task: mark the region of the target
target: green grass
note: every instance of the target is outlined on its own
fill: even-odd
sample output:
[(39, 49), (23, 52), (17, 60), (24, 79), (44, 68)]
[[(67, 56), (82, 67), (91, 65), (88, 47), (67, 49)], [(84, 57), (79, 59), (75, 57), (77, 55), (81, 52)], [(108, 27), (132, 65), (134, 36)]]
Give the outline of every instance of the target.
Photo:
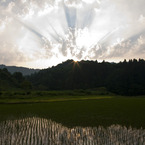
[[(20, 95), (18, 98), (13, 96), (11, 100), (9, 97), (2, 99), (2, 94), (0, 101), (5, 100), (6, 103), (12, 103), (12, 104), (0, 104), (0, 120), (13, 119), (24, 117), (28, 117), (32, 116), (48, 118), (60, 123), (69, 127), (76, 126), (97, 126), (102, 125), (106, 127), (113, 124), (118, 124), (140, 128), (141, 127), (145, 128), (145, 97), (121, 97), (112, 95), (106, 96), (108, 95), (99, 96), (101, 95), (82, 95), (78, 96), (68, 95), (52, 95), (43, 94), (40, 96), (34, 96), (35, 92), (34, 94), (25, 95)], [(21, 104), (13, 104), (14, 103), (23, 103)], [(32, 96), (28, 99), (29, 95)], [(3, 96), (4, 98), (4, 93)]]
[(59, 102), (70, 101), (89, 100), (105, 99), (110, 99), (113, 97), (111, 96), (83, 96), (85, 97), (79, 96), (74, 96), (76, 97), (72, 96), (68, 96), (64, 97), (65, 96), (61, 96), (57, 97), (40, 97), (42, 98), (37, 97), (28, 99), (28, 98), (26, 99), (22, 98), (24, 99), (17, 98), (19, 99), (2, 99), (0, 100), (0, 104), (21, 104), (36, 103), (42, 103), (55, 102)]
[(0, 92), (0, 104), (5, 104), (28, 103), (43, 103), (47, 102), (62, 101), (79, 100), (96, 99), (107, 98), (111, 98), (112, 96), (112, 94), (110, 94), (106, 91), (103, 90), (103, 93), (101, 88), (98, 90), (83, 90), (65, 91), (35, 91), (29, 92), (31, 91), (27, 91), (7, 92)]

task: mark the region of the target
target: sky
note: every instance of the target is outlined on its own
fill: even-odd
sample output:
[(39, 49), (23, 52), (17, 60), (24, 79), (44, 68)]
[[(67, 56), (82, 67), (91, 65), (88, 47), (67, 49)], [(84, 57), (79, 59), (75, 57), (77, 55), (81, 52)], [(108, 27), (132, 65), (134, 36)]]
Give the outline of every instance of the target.
[(137, 59), (141, 58), (145, 59), (145, 8), (144, 10), (145, 0), (0, 0), (0, 64), (22, 66), (32, 68), (47, 68), (58, 64), (69, 59), (74, 59), (75, 61), (84, 60), (92, 60), (116, 62), (135, 58)]

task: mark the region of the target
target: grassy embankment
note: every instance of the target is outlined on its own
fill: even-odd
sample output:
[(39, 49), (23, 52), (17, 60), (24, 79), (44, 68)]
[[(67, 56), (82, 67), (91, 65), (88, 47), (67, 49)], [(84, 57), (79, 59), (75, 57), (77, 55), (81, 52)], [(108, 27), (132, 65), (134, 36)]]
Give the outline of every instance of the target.
[(99, 88), (101, 89), (93, 90), (85, 90), (63, 91), (1, 91), (0, 94), (0, 104), (7, 104), (28, 103), (44, 103), (48, 102), (65, 101), (82, 100), (86, 100), (107, 98), (112, 98), (112, 94), (111, 94), (104, 89), (105, 88)]
[(0, 96), (0, 120), (13, 119), (24, 117), (30, 117), (34, 116), (48, 118), (61, 123), (67, 126), (96, 126), (100, 125), (107, 126), (114, 124), (120, 124), (128, 126), (139, 127), (145, 128), (145, 97), (122, 97), (104, 93), (104, 95), (97, 95), (97, 93), (92, 91), (85, 92), (81, 91), (66, 91), (54, 92), (56, 91), (50, 92), (2, 92)]

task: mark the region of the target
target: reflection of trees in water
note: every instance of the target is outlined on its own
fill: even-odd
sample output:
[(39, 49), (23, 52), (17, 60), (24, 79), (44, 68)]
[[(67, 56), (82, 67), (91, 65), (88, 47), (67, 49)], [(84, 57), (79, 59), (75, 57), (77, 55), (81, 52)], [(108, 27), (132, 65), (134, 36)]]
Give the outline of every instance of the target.
[(84, 128), (80, 127), (77, 127), (70, 129), (54, 122), (50, 120), (39, 118), (37, 118), (33, 117), (35, 118), (20, 119), (22, 120), (7, 121), (0, 123), (0, 145), (54, 145), (52, 144), (58, 145), (63, 144), (63, 145), (67, 144), (72, 145), (76, 144), (85, 145), (95, 145), (97, 144), (102, 145), (104, 144), (109, 145), (126, 144), (131, 145), (129, 144), (135, 145), (139, 144), (140, 145), (144, 145), (145, 141), (145, 130), (141, 129), (135, 129), (123, 127), (119, 125), (113, 125), (105, 129), (104, 127), (92, 127), (94, 128), (88, 127)]

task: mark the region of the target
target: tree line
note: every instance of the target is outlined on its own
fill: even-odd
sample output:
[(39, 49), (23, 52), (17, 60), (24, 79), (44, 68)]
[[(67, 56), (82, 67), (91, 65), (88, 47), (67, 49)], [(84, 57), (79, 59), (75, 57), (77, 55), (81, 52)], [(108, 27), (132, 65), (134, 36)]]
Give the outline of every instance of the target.
[(4, 91), (19, 90), (24, 90), (22, 89), (26, 90), (25, 89), (27, 90), (32, 89), (31, 83), (23, 76), (21, 72), (15, 72), (12, 74), (6, 69), (8, 68), (2, 68), (4, 69), (0, 69), (0, 91)]
[(91, 89), (96, 89), (101, 87), (105, 88), (110, 92), (121, 95), (145, 95), (145, 60), (141, 59), (138, 60), (135, 59), (127, 61), (125, 59), (123, 62), (115, 63), (111, 63), (103, 61), (104, 62), (92, 61), (84, 61), (76, 62), (72, 60), (68, 60), (54, 67), (54, 66), (50, 68), (41, 70), (40, 71), (28, 76), (23, 76), (21, 72), (16, 72), (12, 74), (5, 68), (1, 69), (0, 70), (0, 91), (7, 90), (19, 89), (22, 90), (60, 90)]
[(42, 90), (63, 90), (84, 89), (91, 89), (95, 88), (104, 87), (109, 91), (117, 94), (124, 95), (145, 95), (145, 60), (141, 59), (137, 60), (133, 59), (128, 61), (124, 60), (123, 62), (116, 63), (112, 63), (106, 62), (104, 61), (100, 63), (96, 60), (97, 61), (84, 61), (76, 62), (72, 60), (68, 60), (54, 67), (42, 70), (37, 73), (31, 75), (26, 78), (32, 83), (33, 89)]

